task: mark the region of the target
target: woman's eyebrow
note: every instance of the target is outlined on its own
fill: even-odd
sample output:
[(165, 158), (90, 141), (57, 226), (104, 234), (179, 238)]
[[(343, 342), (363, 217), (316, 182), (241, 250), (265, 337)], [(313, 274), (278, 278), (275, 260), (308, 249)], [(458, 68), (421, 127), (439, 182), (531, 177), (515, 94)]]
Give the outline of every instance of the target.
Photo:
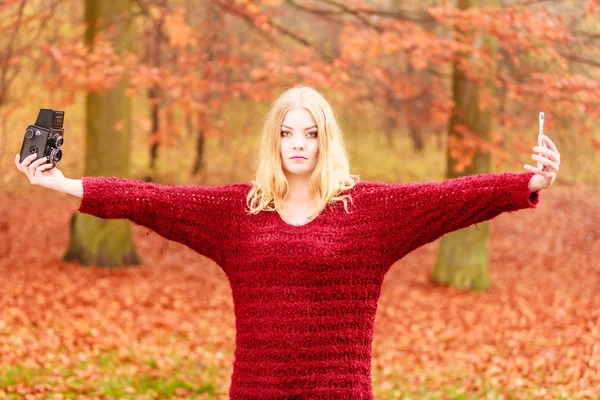
[[(303, 129), (305, 130), (312, 129), (312, 128), (316, 128), (318, 126), (316, 125)], [(292, 130), (294, 129), (290, 127), (285, 125), (282, 125), (282, 127)]]

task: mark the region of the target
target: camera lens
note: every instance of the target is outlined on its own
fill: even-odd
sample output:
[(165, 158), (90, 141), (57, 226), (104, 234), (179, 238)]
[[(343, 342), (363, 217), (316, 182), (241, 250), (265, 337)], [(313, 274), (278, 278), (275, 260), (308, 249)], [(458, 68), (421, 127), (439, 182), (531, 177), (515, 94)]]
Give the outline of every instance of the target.
[(64, 138), (60, 135), (57, 135), (54, 140), (55, 140), (55, 147), (60, 147), (62, 146), (64, 142)]
[(51, 160), (48, 160), (54, 164), (56, 164), (61, 160), (62, 156), (62, 150), (58, 149), (53, 149), (50, 154), (49, 159)]
[(34, 135), (34, 133), (32, 129), (27, 129), (25, 135), (27, 139), (32, 139)]

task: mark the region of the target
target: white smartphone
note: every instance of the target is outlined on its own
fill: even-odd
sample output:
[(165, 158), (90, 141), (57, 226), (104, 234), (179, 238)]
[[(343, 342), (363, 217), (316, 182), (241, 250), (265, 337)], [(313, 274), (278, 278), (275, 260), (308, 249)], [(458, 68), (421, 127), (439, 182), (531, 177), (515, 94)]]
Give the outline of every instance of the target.
[[(546, 142), (543, 142), (542, 138), (544, 134), (544, 112), (540, 112), (539, 115), (539, 127), (538, 142), (538, 146), (546, 148), (547, 147), (545, 143)], [(538, 160), (537, 165), (540, 170), (541, 168), (542, 170), (543, 166)], [(538, 153), (538, 155), (544, 157), (543, 153)]]

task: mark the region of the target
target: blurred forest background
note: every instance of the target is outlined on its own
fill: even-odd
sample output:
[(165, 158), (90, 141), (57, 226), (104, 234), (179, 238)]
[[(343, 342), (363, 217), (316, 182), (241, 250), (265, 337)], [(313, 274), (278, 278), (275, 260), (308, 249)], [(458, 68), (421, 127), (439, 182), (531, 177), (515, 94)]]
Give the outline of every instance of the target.
[[(74, 178), (84, 174), (84, 156), (90, 160), (102, 157), (96, 148), (85, 147), (85, 94), (111, 89), (124, 80), (129, 85), (124, 94), (132, 103), (130, 113), (100, 121), (102, 109), (88, 116), (102, 126), (102, 140), (109, 147), (126, 146), (131, 155), (129, 176), (158, 181), (214, 184), (251, 180), (257, 139), (263, 117), (273, 99), (285, 89), (299, 83), (313, 85), (332, 102), (345, 134), (354, 171), (367, 179), (403, 181), (446, 177), (446, 149), (451, 148), (455, 158), (467, 164), (477, 150), (491, 152), (495, 169), (521, 171), (537, 138), (538, 111), (546, 112), (546, 133), (555, 141), (565, 158), (558, 181), (566, 184), (597, 183), (599, 137), (597, 126), (600, 92), (597, 80), (600, 64), (597, 1), (525, 1), (461, 1), (463, 12), (450, 2), (385, 0), (356, 2), (280, 0), (258, 1), (125, 1), (97, 15), (95, 45), (85, 46), (93, 32), (84, 21), (85, 2), (62, 0), (5, 0), (2, 4), (0, 98), (2, 181), (9, 189), (22, 189), (10, 157), (19, 150), (26, 125), (33, 123), (40, 107), (66, 109), (63, 171)], [(448, 141), (447, 129), (453, 100), (453, 62), (461, 50), (471, 54), (459, 60), (466, 76), (486, 86), (472, 104), (494, 112), (490, 137), (482, 138), (464, 126), (458, 128), (457, 140)], [(130, 130), (131, 140), (116, 140)]]
[[(362, 179), (394, 182), (443, 179), (475, 173), (523, 171), (537, 142), (539, 111), (546, 112), (545, 131), (561, 151), (561, 170), (553, 187), (543, 192), (538, 209), (498, 217), (491, 236), (487, 226), (450, 235), (411, 254), (388, 274), (381, 299), (373, 352), (374, 391), (377, 399), (418, 398), (600, 398), (600, 272), (593, 254), (600, 254), (600, 128), (600, 0), (348, 0), (2, 0), (0, 8), (0, 398), (226, 398), (233, 357), (234, 321), (227, 279), (220, 269), (186, 248), (119, 220), (103, 223), (77, 214), (77, 198), (32, 186), (13, 165), (27, 125), (33, 124), (40, 108), (65, 109), (65, 140), (60, 170), (69, 178), (96, 175), (130, 177), (165, 184), (217, 185), (253, 179), (257, 141), (265, 114), (278, 94), (299, 83), (315, 86), (331, 103), (343, 130), (352, 168)], [(480, 261), (469, 279), (445, 276), (470, 251)], [(143, 268), (96, 268), (122, 259), (136, 259)], [(106, 240), (112, 251), (101, 258), (93, 244)], [(443, 249), (462, 245), (464, 252), (453, 257)], [(431, 280), (446, 283), (451, 287), (432, 285)], [(490, 289), (481, 293), (458, 288)]]

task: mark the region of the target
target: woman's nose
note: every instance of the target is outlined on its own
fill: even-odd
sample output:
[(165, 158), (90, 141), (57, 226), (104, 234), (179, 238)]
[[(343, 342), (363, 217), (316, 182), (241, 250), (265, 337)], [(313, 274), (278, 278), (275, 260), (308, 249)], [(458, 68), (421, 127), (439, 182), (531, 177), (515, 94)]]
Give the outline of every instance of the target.
[(303, 140), (301, 139), (294, 139), (293, 145), (294, 149), (303, 148), (305, 147), (305, 144)]

